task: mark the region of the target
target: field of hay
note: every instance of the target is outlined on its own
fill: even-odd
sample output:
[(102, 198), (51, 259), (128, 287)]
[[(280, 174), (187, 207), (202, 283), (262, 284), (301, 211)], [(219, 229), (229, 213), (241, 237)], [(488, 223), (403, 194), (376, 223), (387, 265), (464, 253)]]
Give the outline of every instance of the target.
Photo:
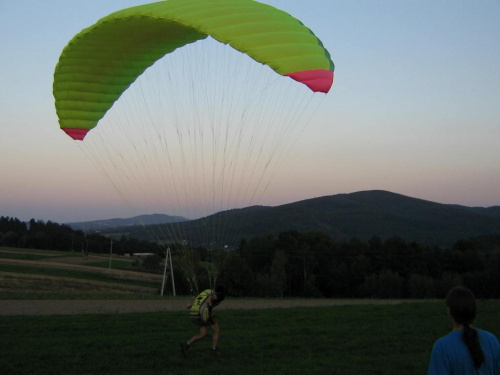
[(86, 299), (96, 296), (129, 295), (138, 297), (157, 294), (162, 282), (162, 275), (142, 272), (134, 270), (135, 259), (115, 255), (111, 257), (94, 254), (86, 256), (82, 253), (47, 251), (27, 249), (0, 248), (0, 299), (45, 299), (49, 298), (58, 299)]

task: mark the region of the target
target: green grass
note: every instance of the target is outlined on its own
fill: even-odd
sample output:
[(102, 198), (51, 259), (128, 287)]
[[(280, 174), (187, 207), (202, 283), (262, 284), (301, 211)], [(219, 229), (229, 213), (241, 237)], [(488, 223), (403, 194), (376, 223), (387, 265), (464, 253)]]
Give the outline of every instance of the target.
[[(21, 249), (0, 247), (0, 259), (36, 260), (43, 260), (59, 262), (62, 259), (69, 259), (76, 258), (85, 259), (85, 254), (78, 252), (69, 252), (53, 251), (30, 249)], [(118, 259), (112, 258), (111, 265), (113, 269), (134, 270), (133, 264), (136, 259)], [(101, 256), (103, 260), (93, 261), (87, 261), (81, 265), (94, 267), (109, 268), (109, 257)]]
[[(145, 274), (141, 272), (123, 273), (114, 271), (141, 271), (131, 266), (136, 260), (119, 257), (113, 257), (111, 261), (111, 272), (107, 272), (110, 266), (109, 257), (92, 255), (87, 259), (83, 253), (39, 250), (35, 249), (21, 249), (0, 247), (0, 300), (11, 299), (89, 299), (93, 298), (106, 299), (113, 296), (121, 298), (146, 298), (145, 294), (155, 294), (161, 285), (160, 280), (161, 275)], [(146, 287), (150, 290), (140, 289), (136, 287)], [(15, 260), (20, 262), (10, 262)]]
[(45, 260), (53, 258), (53, 256), (48, 256), (35, 254), (23, 253), (12, 253), (0, 252), (0, 259), (9, 259), (30, 260)]
[(83, 258), (83, 255), (80, 253), (69, 252), (53, 251), (32, 249), (12, 248), (0, 247), (0, 258), (8, 259), (31, 260), (50, 260), (60, 258)]
[[(425, 374), (433, 341), (449, 332), (449, 326), (443, 302), (422, 302), (397, 305), (375, 305), (259, 310), (222, 310), (217, 312), (221, 327), (220, 347), (221, 355), (216, 360), (210, 357), (210, 338), (196, 344), (189, 350), (189, 359), (182, 358), (178, 343), (185, 341), (197, 331), (185, 312), (35, 317), (0, 317), (0, 346), (2, 374), (270, 374)], [(476, 325), (500, 335), (500, 301), (481, 301), (478, 305), (479, 312)]]
[(38, 266), (22, 265), (0, 264), (0, 272), (15, 272), (19, 273), (50, 276), (67, 277), (78, 279), (84, 279), (89, 280), (123, 284), (150, 287), (158, 287), (157, 283), (138, 280), (128, 280), (99, 272), (95, 272), (83, 270), (79, 270), (54, 268), (45, 268)]
[(24, 248), (10, 247), (0, 246), (0, 252), (28, 253), (37, 254), (48, 256), (83, 256), (83, 253), (76, 251), (69, 252), (67, 251), (50, 250), (38, 249)]

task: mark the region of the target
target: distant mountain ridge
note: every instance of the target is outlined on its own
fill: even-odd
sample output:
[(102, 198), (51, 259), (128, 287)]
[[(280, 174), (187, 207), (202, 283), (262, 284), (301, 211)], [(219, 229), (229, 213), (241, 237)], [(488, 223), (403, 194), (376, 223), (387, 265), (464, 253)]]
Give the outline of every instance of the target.
[(496, 217), (500, 217), (500, 206), (493, 206), (491, 207), (485, 207), (487, 208), (479, 207), (470, 207), (472, 208), (465, 207), (466, 209), (470, 209), (478, 213), (483, 215), (487, 215)]
[(173, 216), (162, 214), (153, 214), (149, 215), (141, 215), (129, 218), (118, 218), (80, 222), (65, 223), (75, 230), (92, 231), (98, 231), (107, 230), (113, 228), (119, 228), (143, 225), (147, 225), (164, 224), (188, 221), (188, 219), (180, 216)]
[(408, 241), (415, 241), (432, 245), (449, 245), (460, 239), (481, 235), (500, 234), (500, 207), (481, 208), (442, 204), (401, 195), (385, 191), (375, 190), (321, 197), (276, 207), (275, 215), (280, 218), (280, 224), (276, 223), (275, 229), (286, 227), (301, 231), (320, 230), (339, 240), (348, 240), (355, 237), (366, 241), (375, 235), (384, 238), (398, 236)]
[[(321, 231), (338, 241), (347, 241), (353, 238), (368, 240), (374, 236), (384, 239), (397, 236), (407, 241), (413, 241), (433, 246), (450, 246), (458, 240), (478, 236), (500, 234), (500, 206), (484, 208), (442, 204), (380, 190), (373, 190), (319, 197), (273, 207), (263, 206), (255, 206), (221, 212), (205, 218), (172, 224), (186, 232), (192, 233), (189, 241), (194, 245), (203, 244), (203, 238), (196, 238), (196, 233), (203, 232), (202, 228), (210, 222), (223, 221), (228, 224), (225, 229), (225, 237), (231, 240), (230, 245), (236, 246), (242, 238), (248, 239), (256, 236), (269, 234), (275, 236), (282, 232), (293, 230), (301, 232)], [(141, 228), (129, 227), (125, 231), (131, 235), (147, 239), (146, 235)]]

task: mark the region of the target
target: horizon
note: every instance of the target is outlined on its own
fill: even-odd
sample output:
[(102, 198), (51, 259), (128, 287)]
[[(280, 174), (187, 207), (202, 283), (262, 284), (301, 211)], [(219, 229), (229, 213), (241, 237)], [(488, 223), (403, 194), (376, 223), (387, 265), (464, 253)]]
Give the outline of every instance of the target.
[[(162, 213), (158, 212), (141, 214), (132, 216), (116, 217), (105, 217), (85, 220), (65, 221), (63, 222), (50, 219), (32, 217), (28, 219), (23, 219), (16, 216), (0, 215), (1, 216), (18, 219), (23, 222), (28, 222), (33, 219), (38, 221), (39, 220), (46, 222), (49, 221), (60, 224), (74, 224), (98, 221), (119, 220), (124, 220), (133, 219), (139, 217), (148, 217), (156, 215), (159, 215), (171, 217), (179, 217), (188, 221), (194, 221), (200, 219), (219, 213), (224, 211), (218, 211), (220, 212), (215, 212), (206, 216), (191, 218), (180, 215), (173, 215), (166, 213)], [(283, 203), (278, 205), (255, 205), (244, 207), (234, 208), (230, 208), (227, 210), (236, 210), (245, 209), (253, 207), (266, 207), (273, 208), (304, 201), (336, 196), (345, 195), (349, 195), (361, 193), (380, 192), (402, 196), (406, 198), (414, 199), (445, 205), (466, 207), (471, 208), (482, 208), (486, 209), (491, 208), (500, 207), (500, 205), (484, 206), (472, 206), (450, 203), (444, 203), (432, 201), (416, 197), (408, 196), (398, 193), (385, 190), (379, 190), (366, 190), (347, 193), (340, 193), (315, 197), (307, 198), (296, 201)]]

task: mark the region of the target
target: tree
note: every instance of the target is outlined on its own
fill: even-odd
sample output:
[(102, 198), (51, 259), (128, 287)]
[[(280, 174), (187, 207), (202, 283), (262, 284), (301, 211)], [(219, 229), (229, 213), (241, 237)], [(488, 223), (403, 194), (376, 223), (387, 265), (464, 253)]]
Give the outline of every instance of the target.
[(486, 288), (485, 293), (487, 298), (500, 298), (500, 288), (498, 287), (500, 284), (500, 251), (496, 251), (489, 255), (485, 264), (485, 280)]
[(348, 266), (345, 262), (337, 262), (333, 261), (331, 263), (329, 284), (329, 292), (326, 296), (333, 297), (347, 297), (351, 295), (349, 288), (349, 284), (350, 274)]
[(380, 298), (400, 298), (404, 297), (404, 279), (397, 273), (393, 271), (389, 270), (385, 270), (381, 272), (378, 278), (378, 288), (377, 293)]
[(270, 235), (258, 236), (251, 239), (251, 240), (244, 244), (240, 251), (242, 257), (250, 267), (254, 273), (268, 273), (271, 265), (275, 248), (275, 244), (274, 237)]
[(373, 272), (373, 269), (370, 258), (365, 255), (361, 254), (356, 256), (353, 260), (351, 264), (350, 271), (350, 278), (351, 290), (357, 294), (361, 293), (360, 289), (364, 281), (365, 277)]
[(253, 272), (243, 258), (237, 254), (229, 253), (226, 260), (225, 266), (220, 277), (220, 283), (224, 285), (226, 288), (228, 295), (235, 297), (239, 297), (248, 296), (254, 293), (255, 277)]
[(413, 274), (409, 279), (409, 292), (411, 298), (429, 298), (434, 297), (435, 292), (434, 289), (434, 281), (432, 277), (423, 275)]
[(19, 234), (13, 231), (8, 231), (0, 237), (0, 244), (7, 246), (16, 247), (17, 247), (19, 242), (20, 238)]
[(393, 271), (387, 269), (382, 271), (379, 275), (373, 274), (367, 277), (363, 286), (364, 293), (367, 297), (380, 298), (402, 298), (404, 294), (404, 288), (403, 279), (400, 275)]
[(155, 254), (156, 255), (150, 255), (145, 257), (143, 261), (143, 266), (146, 270), (151, 271), (156, 271), (160, 270), (160, 267), (161, 257)]
[(285, 254), (283, 250), (277, 250), (273, 259), (270, 272), (273, 289), (277, 292), (277, 295), (281, 298), (283, 298), (283, 294), (286, 287), (286, 266), (287, 260)]
[(459, 274), (452, 272), (446, 271), (442, 275), (440, 279), (435, 281), (435, 290), (437, 298), (444, 298), (448, 292), (451, 288), (463, 285), (462, 279)]

